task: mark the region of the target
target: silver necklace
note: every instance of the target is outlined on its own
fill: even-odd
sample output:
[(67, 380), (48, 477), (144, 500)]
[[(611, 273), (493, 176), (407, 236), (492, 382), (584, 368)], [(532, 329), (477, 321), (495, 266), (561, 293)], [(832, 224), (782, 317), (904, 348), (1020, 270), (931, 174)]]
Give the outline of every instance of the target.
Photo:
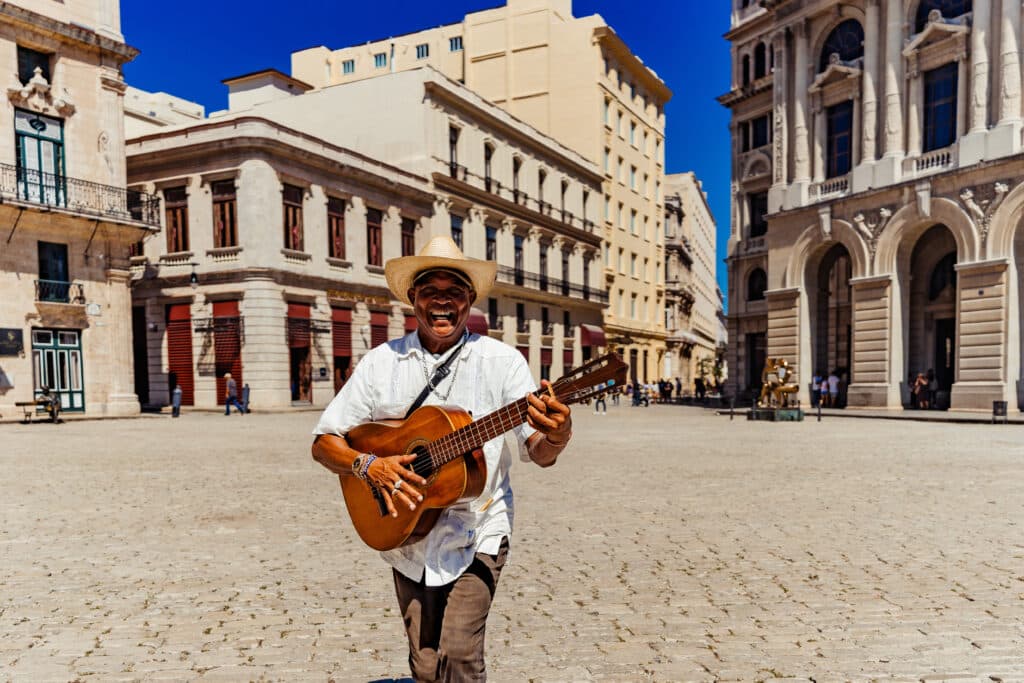
[[(438, 383), (438, 387), (431, 388), (431, 392), (441, 401), (445, 403), (453, 390), (457, 374), (462, 361), (461, 348), (458, 350), (459, 356), (453, 360), (453, 368), (450, 374), (451, 381), (447, 391), (442, 395), (438, 389), (444, 378)], [(430, 386), (430, 382), (431, 372), (428, 368), (426, 358), (426, 350), (420, 358), (421, 364), (421, 368), (428, 386)]]

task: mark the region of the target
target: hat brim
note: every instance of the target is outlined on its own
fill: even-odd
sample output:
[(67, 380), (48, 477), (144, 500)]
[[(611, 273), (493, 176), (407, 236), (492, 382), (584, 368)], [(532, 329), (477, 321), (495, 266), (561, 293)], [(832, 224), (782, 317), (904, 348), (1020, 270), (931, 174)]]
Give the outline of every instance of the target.
[(402, 302), (412, 305), (407, 294), (418, 275), (428, 270), (437, 269), (454, 270), (465, 274), (473, 286), (478, 301), (486, 297), (495, 282), (497, 267), (496, 262), (473, 259), (455, 259), (436, 256), (406, 256), (389, 260), (385, 265), (385, 275), (389, 288), (394, 296)]

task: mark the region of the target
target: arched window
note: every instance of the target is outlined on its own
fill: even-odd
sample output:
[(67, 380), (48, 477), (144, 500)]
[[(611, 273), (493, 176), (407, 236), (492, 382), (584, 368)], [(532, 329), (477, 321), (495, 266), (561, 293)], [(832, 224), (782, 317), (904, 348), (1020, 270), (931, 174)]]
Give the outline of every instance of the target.
[(750, 83), (750, 59), (749, 55), (744, 55), (742, 59), (742, 85), (745, 86)]
[(749, 274), (747, 284), (747, 301), (759, 301), (765, 299), (765, 292), (767, 288), (767, 277), (765, 271), (760, 268), (756, 268)]
[(820, 56), (818, 72), (824, 72), (828, 67), (832, 54), (837, 54), (840, 62), (851, 62), (863, 57), (864, 32), (859, 22), (853, 19), (849, 19), (836, 26), (828, 36), (822, 48)]
[(922, 0), (918, 7), (915, 20), (915, 33), (919, 33), (924, 29), (928, 22), (928, 15), (934, 10), (938, 10), (944, 19), (954, 19), (968, 13), (972, 12), (972, 0)]
[(754, 80), (758, 79), (766, 75), (766, 51), (764, 43), (758, 43), (754, 52)]

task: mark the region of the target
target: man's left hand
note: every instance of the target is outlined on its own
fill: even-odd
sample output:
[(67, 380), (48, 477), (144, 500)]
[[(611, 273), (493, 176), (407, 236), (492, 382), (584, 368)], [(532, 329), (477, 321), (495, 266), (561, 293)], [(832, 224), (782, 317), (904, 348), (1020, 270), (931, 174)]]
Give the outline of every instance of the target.
[(568, 406), (564, 404), (547, 391), (551, 383), (547, 380), (541, 380), (541, 386), (544, 391), (539, 397), (531, 393), (527, 395), (528, 408), (527, 415), (527, 423), (539, 432), (545, 435), (548, 441), (555, 444), (563, 444), (568, 441), (572, 431), (571, 412)]

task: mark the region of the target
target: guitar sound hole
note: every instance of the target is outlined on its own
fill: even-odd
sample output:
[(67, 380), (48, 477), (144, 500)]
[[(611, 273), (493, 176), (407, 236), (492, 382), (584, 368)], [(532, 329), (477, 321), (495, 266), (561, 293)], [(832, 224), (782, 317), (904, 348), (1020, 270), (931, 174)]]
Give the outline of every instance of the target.
[(433, 473), (433, 464), (429, 453), (425, 447), (421, 445), (414, 448), (412, 452), (417, 455), (416, 459), (411, 463), (411, 469), (418, 475), (425, 478), (429, 478)]

